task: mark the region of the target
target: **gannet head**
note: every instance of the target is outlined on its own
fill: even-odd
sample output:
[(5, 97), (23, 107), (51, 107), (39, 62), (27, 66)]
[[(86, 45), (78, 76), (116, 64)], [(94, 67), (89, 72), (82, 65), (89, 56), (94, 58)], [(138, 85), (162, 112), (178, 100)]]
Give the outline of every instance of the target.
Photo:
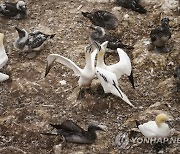
[(99, 26), (90, 26), (89, 28), (95, 31), (95, 33), (99, 36), (94, 36), (99, 38), (100, 37), (104, 37), (105, 33), (105, 32), (104, 28), (103, 28)]
[(169, 120), (169, 118), (166, 114), (162, 113), (160, 115), (159, 113), (156, 117), (155, 121), (158, 127), (162, 126), (160, 125), (162, 124)]
[(26, 11), (27, 9), (24, 1), (18, 1), (16, 5), (17, 9), (19, 10)]

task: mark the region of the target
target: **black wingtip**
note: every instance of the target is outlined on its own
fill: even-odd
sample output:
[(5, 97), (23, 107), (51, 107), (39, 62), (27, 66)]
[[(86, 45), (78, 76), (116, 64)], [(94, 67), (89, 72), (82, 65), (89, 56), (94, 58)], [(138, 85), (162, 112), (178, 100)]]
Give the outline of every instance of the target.
[(136, 125), (137, 129), (138, 128), (140, 124), (140, 122), (136, 120), (135, 119)]
[(135, 89), (134, 81), (133, 74), (133, 73), (132, 70), (130, 76), (128, 76), (129, 80), (131, 83), (133, 88)]

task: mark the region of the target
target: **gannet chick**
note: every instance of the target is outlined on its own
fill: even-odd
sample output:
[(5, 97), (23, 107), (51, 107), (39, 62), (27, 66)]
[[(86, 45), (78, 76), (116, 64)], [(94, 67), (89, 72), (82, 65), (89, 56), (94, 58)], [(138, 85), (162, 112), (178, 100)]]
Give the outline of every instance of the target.
[(86, 47), (85, 56), (86, 64), (84, 68), (85, 69), (82, 69), (79, 67), (73, 62), (69, 59), (58, 54), (50, 54), (47, 58), (47, 65), (45, 75), (46, 77), (53, 65), (53, 62), (56, 61), (70, 68), (74, 71), (75, 75), (80, 77), (78, 81), (78, 84), (80, 88), (80, 92), (78, 98), (81, 97), (81, 88), (85, 87), (89, 87), (95, 75), (95, 67), (94, 67), (96, 52), (97, 54), (97, 49), (95, 49), (92, 53), (92, 45)]
[[(7, 63), (8, 59), (8, 57), (5, 51), (4, 45), (3, 44), (4, 34), (0, 33), (0, 69)], [(9, 77), (9, 76), (5, 74), (1, 73), (0, 74), (0, 82), (2, 82), (10, 78)]]
[(157, 51), (160, 51), (158, 50), (166, 52), (169, 50), (165, 48), (165, 46), (168, 41), (171, 37), (171, 33), (169, 27), (169, 19), (167, 18), (163, 18), (161, 21), (161, 27), (156, 28), (151, 31), (150, 36), (152, 44), (153, 44)]
[(180, 66), (179, 66), (177, 67), (176, 68), (174, 73), (174, 77), (176, 80), (176, 85), (177, 83), (176, 91), (179, 92), (180, 90)]
[(169, 120), (168, 116), (165, 114), (161, 113), (156, 116), (155, 121), (150, 121), (146, 123), (142, 124), (138, 124), (140, 123), (136, 121), (137, 126), (141, 132), (145, 137), (166, 137), (170, 135), (170, 130), (171, 130), (168, 124), (166, 123), (165, 122)]
[(83, 16), (89, 18), (92, 23), (93, 24), (97, 26), (103, 27), (107, 29), (115, 29), (118, 25), (118, 21), (117, 17), (113, 14), (107, 11), (103, 11), (99, 10), (100, 11), (90, 12), (82, 12)]
[(9, 18), (22, 19), (26, 17), (27, 15), (27, 8), (25, 4), (25, 2), (20, 0), (21, 1), (19, 1), (15, 3), (10, 2), (6, 2), (2, 4), (0, 4), (0, 13), (6, 17)]
[(39, 31), (35, 31), (31, 33), (27, 34), (29, 33), (24, 29), (22, 29), (22, 30), (16, 27), (15, 28), (18, 33), (18, 38), (15, 40), (14, 47), (19, 50), (24, 51), (37, 51), (41, 50), (46, 41), (46, 40), (51, 39), (56, 35), (54, 34), (51, 35), (45, 34)]
[(104, 61), (104, 56), (105, 54), (108, 41), (105, 42), (101, 44), (101, 49), (98, 53), (97, 60), (97, 67), (99, 67), (111, 72), (115, 73), (116, 77), (118, 78), (116, 79), (120, 79), (122, 75), (126, 74), (127, 75), (128, 75), (129, 80), (131, 83), (133, 88), (135, 88), (134, 83), (133, 73), (130, 59), (126, 52), (125, 53), (122, 49), (118, 48), (117, 47), (117, 51), (119, 56), (119, 62), (115, 64), (110, 65), (106, 65)]
[(106, 41), (108, 41), (107, 49), (108, 48), (112, 50), (116, 50), (117, 48), (130, 49), (135, 49), (131, 46), (123, 44), (121, 40), (115, 36), (111, 35), (107, 35), (105, 32), (104, 28), (97, 26), (90, 26), (90, 30), (91, 29), (94, 31), (92, 32), (91, 33), (89, 38), (91, 42), (94, 41), (95, 41), (101, 44), (102, 43)]
[[(90, 123), (89, 127), (88, 125), (88, 130), (86, 131), (74, 122), (71, 120), (67, 120), (59, 124), (49, 124), (56, 130), (57, 134), (57, 135), (61, 135), (63, 138), (65, 142), (67, 142), (79, 144), (90, 144), (94, 143), (97, 138), (96, 131), (101, 130), (99, 131), (104, 131), (105, 126), (101, 125), (98, 125), (94, 123)], [(41, 133), (47, 135), (51, 135), (51, 133)]]
[(116, 0), (117, 5), (121, 6), (125, 8), (130, 9), (141, 14), (146, 14), (147, 12), (147, 11), (144, 7), (139, 4), (140, 2), (139, 1), (141, 0)]
[(105, 93), (111, 93), (119, 97), (123, 100), (128, 104), (133, 107), (135, 106), (129, 101), (129, 100), (126, 95), (122, 92), (119, 86), (116, 75), (114, 73), (104, 69), (97, 67), (96, 68), (96, 74), (103, 88)]

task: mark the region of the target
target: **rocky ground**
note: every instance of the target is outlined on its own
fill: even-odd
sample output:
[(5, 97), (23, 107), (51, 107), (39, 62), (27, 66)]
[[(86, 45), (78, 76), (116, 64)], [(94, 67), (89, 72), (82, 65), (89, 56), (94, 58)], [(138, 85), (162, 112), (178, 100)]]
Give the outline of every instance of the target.
[[(180, 42), (179, 31), (180, 16), (177, 8), (170, 10), (164, 9), (164, 5), (163, 0), (156, 2), (155, 0), (149, 1), (143, 1), (143, 4), (148, 11), (147, 15), (142, 15), (117, 6), (112, 2), (101, 3), (88, 0), (30, 0), (26, 3), (29, 10), (28, 18), (24, 20), (12, 20), (1, 18), (0, 24), (1, 32), (5, 34), (4, 44), (9, 58), (8, 64), (4, 67), (2, 71), (10, 75), (10, 79), (6, 82), (0, 83), (0, 154), (19, 154), (23, 153), (32, 154), (41, 154), (62, 153), (66, 154), (111, 153), (125, 153), (129, 154), (148, 153), (154, 153), (152, 147), (148, 144), (140, 144), (130, 142), (122, 145), (119, 138), (124, 134), (138, 137), (143, 135), (137, 132), (131, 130), (136, 127), (134, 121), (136, 119), (145, 122), (153, 119), (158, 113), (163, 112), (167, 113), (173, 121), (174, 130), (172, 134), (173, 137), (180, 137), (179, 129), (180, 127), (179, 94), (174, 91), (175, 83), (173, 76), (174, 68), (179, 64), (180, 58), (179, 54)], [(124, 43), (131, 44), (136, 48), (132, 51), (127, 51), (132, 60), (136, 89), (133, 90), (125, 75), (121, 80), (120, 84), (123, 90), (131, 101), (138, 109), (133, 109), (125, 103), (119, 98), (112, 95), (103, 98), (97, 93), (98, 81), (94, 80), (92, 86), (95, 94), (93, 95), (86, 93), (84, 98), (80, 101), (75, 101), (78, 93), (77, 82), (78, 78), (73, 75), (72, 71), (68, 69), (60, 64), (56, 64), (45, 79), (44, 76), (47, 56), (51, 53), (57, 53), (69, 58), (82, 67), (84, 66), (84, 47), (89, 43), (88, 38), (89, 33), (88, 26), (92, 24), (81, 15), (81, 11), (90, 11), (98, 9), (106, 10), (115, 13), (119, 20), (119, 25), (117, 29), (110, 32), (121, 37)], [(40, 132), (49, 132), (51, 129), (48, 123), (59, 123), (67, 119), (71, 119), (86, 129), (89, 123), (94, 121), (107, 126), (107, 132), (98, 132), (98, 139), (93, 145), (85, 145), (67, 144), (63, 149), (55, 147), (61, 142), (60, 138), (53, 136), (52, 137), (40, 135)], [(29, 32), (37, 29), (50, 34), (56, 34), (52, 41), (49, 41), (42, 51), (36, 58), (30, 59), (19, 54), (13, 47), (13, 42), (17, 36), (14, 26), (24, 28)], [(152, 28), (160, 24), (160, 19), (167, 15), (170, 19), (170, 25), (172, 33), (172, 37), (168, 45), (171, 50), (171, 52), (165, 54), (155, 53), (149, 50), (149, 34)], [(180, 153), (180, 147), (177, 142), (168, 146), (165, 153)], [(106, 61), (113, 62), (117, 59), (117, 55), (110, 55)], [(65, 80), (67, 84), (61, 84)]]

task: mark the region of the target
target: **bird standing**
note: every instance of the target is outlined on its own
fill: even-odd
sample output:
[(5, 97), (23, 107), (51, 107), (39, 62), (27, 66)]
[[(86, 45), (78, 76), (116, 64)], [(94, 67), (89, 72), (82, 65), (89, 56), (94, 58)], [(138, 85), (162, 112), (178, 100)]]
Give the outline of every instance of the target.
[(8, 18), (23, 19), (27, 16), (27, 8), (25, 4), (25, 2), (20, 0), (21, 1), (19, 1), (15, 3), (10, 2), (6, 2), (2, 4), (0, 4), (0, 13), (4, 16)]
[(73, 62), (69, 59), (58, 54), (50, 54), (47, 58), (47, 65), (45, 75), (46, 77), (53, 65), (53, 62), (56, 61), (70, 68), (74, 71), (75, 75), (80, 77), (78, 81), (78, 84), (80, 88), (80, 92), (78, 97), (78, 99), (81, 94), (81, 88), (85, 87), (90, 86), (91, 83), (95, 75), (95, 67), (94, 65), (95, 61), (95, 57), (97, 53), (97, 49), (95, 49), (92, 53), (92, 45), (91, 45), (85, 48), (85, 56), (86, 64), (84, 68), (85, 69), (82, 69), (79, 67)]
[(167, 18), (163, 18), (161, 21), (161, 27), (156, 28), (151, 31), (150, 35), (151, 41), (157, 51), (162, 51), (166, 52), (169, 50), (165, 48), (165, 46), (168, 41), (171, 37), (171, 33), (169, 27), (169, 19)]
[(83, 16), (89, 18), (92, 23), (93, 24), (97, 26), (103, 27), (107, 29), (113, 29), (117, 28), (118, 24), (118, 20), (116, 16), (113, 14), (107, 11), (103, 11), (99, 10), (100, 11), (90, 12), (82, 12), (82, 14)]
[[(4, 34), (0, 33), (0, 69), (7, 63), (8, 59), (8, 57), (5, 51), (4, 45), (3, 44)], [(10, 78), (9, 77), (9, 76), (5, 74), (1, 73), (0, 74), (0, 82), (2, 82)]]
[(122, 75), (126, 74), (127, 75), (128, 75), (129, 80), (131, 83), (133, 88), (135, 88), (134, 83), (133, 73), (130, 59), (128, 55), (123, 50), (119, 48), (117, 48), (117, 50), (119, 57), (119, 62), (115, 64), (110, 65), (106, 65), (104, 61), (104, 57), (106, 50), (106, 46), (107, 48), (108, 41), (105, 42), (101, 44), (101, 49), (98, 53), (97, 60), (97, 67), (99, 67), (114, 73), (116, 75), (117, 79), (120, 79)]
[(96, 74), (98, 78), (99, 79), (101, 84), (103, 88), (105, 93), (111, 93), (119, 97), (123, 100), (128, 104), (133, 107), (135, 107), (129, 100), (126, 95), (122, 92), (119, 86), (116, 75), (113, 73), (107, 70), (97, 67), (96, 68)]

